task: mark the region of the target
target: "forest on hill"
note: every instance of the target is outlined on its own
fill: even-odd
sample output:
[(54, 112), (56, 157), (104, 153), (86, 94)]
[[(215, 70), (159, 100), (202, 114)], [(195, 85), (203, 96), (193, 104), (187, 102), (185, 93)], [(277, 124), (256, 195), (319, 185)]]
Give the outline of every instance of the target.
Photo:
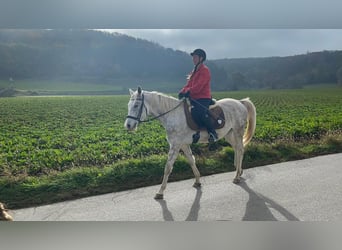
[[(141, 83), (156, 90), (170, 92), (177, 91), (185, 82), (186, 76), (192, 69), (191, 57), (185, 52), (163, 47), (157, 43), (116, 33), (111, 34), (92, 30), (0, 30), (0, 81), (39, 80), (69, 82), (82, 82), (96, 84), (106, 84), (119, 87), (123, 90)], [(217, 91), (224, 90), (229, 90), (269, 88), (298, 88), (309, 84), (342, 83), (342, 51), (322, 51), (300, 55), (284, 57), (252, 58), (211, 60), (207, 62), (212, 74), (212, 88)]]
[(224, 68), (225, 72), (229, 76), (230, 84), (223, 86), (227, 89), (249, 89), (268, 88), (272, 89), (281, 88), (300, 88), (306, 85), (322, 84), (329, 83), (337, 83), (342, 84), (342, 51), (322, 51), (320, 52), (314, 52), (301, 55), (282, 57), (253, 58), (237, 59), (228, 59), (216, 60), (215, 63), (220, 67)]

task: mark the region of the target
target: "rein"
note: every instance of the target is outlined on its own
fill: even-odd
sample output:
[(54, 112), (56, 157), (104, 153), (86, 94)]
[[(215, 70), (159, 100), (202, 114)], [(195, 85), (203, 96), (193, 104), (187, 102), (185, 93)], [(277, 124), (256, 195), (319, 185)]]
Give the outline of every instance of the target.
[(150, 122), (159, 118), (171, 112), (179, 107), (183, 102), (181, 102), (176, 106), (170, 110), (167, 111), (157, 116), (155, 116), (149, 119), (145, 120), (141, 120), (141, 116), (143, 111), (143, 108), (145, 108), (146, 115), (147, 113), (147, 109), (144, 102), (144, 94), (142, 94), (142, 103), (139, 109), (139, 112), (137, 117), (130, 116), (126, 116), (126, 118), (129, 118), (138, 121), (139, 123)]

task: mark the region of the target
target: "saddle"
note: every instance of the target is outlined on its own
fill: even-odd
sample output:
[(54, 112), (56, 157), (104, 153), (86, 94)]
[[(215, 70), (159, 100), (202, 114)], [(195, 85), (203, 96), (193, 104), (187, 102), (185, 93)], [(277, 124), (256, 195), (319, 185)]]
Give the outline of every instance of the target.
[[(213, 124), (213, 128), (216, 130), (217, 129), (223, 128), (225, 124), (225, 117), (222, 108), (219, 106), (214, 104), (214, 105), (209, 106), (209, 110), (208, 113), (211, 119), (211, 123)], [(191, 110), (192, 107), (190, 103), (185, 98), (184, 100), (184, 110), (188, 126), (193, 130), (198, 131), (204, 130), (207, 129), (203, 127), (199, 127), (192, 117)]]

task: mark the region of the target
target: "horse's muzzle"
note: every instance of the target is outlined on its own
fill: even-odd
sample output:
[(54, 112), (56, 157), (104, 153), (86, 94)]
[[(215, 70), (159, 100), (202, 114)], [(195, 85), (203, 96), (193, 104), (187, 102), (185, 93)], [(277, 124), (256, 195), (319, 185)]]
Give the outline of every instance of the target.
[(130, 119), (126, 119), (125, 124), (124, 123), (125, 128), (129, 131), (132, 131), (137, 129), (138, 122), (134, 120)]

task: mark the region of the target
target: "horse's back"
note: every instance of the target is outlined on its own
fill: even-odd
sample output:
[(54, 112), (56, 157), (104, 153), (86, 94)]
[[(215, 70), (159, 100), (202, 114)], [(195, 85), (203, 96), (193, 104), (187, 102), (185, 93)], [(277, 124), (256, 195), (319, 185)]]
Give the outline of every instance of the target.
[(227, 107), (230, 108), (228, 107), (235, 108), (243, 108), (244, 106), (241, 102), (241, 101), (236, 99), (230, 98), (223, 98), (225, 99), (221, 99), (215, 102), (217, 103), (214, 105), (218, 105), (222, 107), (223, 108)]
[(220, 106), (224, 112), (226, 117), (231, 117), (231, 120), (234, 116), (234, 120), (239, 121), (243, 123), (246, 121), (247, 117), (247, 113), (248, 113), (247, 109), (240, 100), (235, 99), (231, 98), (225, 98), (217, 101), (215, 104)]

